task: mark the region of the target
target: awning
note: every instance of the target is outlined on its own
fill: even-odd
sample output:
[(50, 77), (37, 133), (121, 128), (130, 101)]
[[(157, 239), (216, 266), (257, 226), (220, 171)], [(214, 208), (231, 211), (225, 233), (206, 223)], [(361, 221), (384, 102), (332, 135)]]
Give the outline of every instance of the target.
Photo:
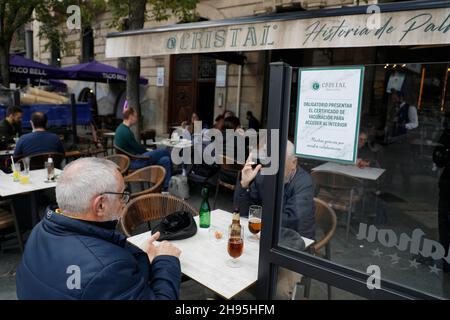
[[(281, 49), (387, 46), (450, 44), (450, 1), (414, 1), (412, 2), (388, 3), (375, 6), (364, 6), (284, 13), (271, 15), (180, 24), (141, 30), (112, 33), (107, 36), (105, 57), (153, 56), (179, 54), (251, 51)], [(379, 11), (379, 14), (366, 14), (372, 10)]]
[(11, 79), (15, 80), (20, 79), (51, 79), (56, 78), (60, 79), (66, 77), (66, 72), (60, 68), (55, 67), (38, 62), (24, 57), (19, 55), (11, 54), (9, 59), (10, 67), (10, 75)]
[[(99, 62), (94, 60), (94, 61), (89, 62), (71, 66), (62, 68), (62, 69), (67, 75), (67, 77), (63, 79), (78, 80), (110, 83), (121, 82), (126, 82), (127, 78), (127, 73), (125, 70), (118, 68), (105, 64)], [(148, 84), (148, 80), (142, 77), (141, 76), (139, 82), (144, 85)]]

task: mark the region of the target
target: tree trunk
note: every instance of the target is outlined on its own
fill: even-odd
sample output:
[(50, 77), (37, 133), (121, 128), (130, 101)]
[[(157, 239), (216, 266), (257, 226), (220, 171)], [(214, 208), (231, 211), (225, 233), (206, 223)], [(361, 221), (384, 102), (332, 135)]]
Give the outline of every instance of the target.
[[(142, 121), (140, 101), (139, 102), (140, 90), (139, 84), (140, 72), (140, 57), (128, 57), (125, 64), (127, 72), (127, 85), (126, 94), (129, 106), (135, 107), (139, 115), (138, 136), (140, 135), (142, 128), (143, 121)], [(128, 24), (128, 30), (135, 30), (144, 28), (146, 6), (146, 0), (135, 0), (130, 2), (131, 6)]]
[(4, 43), (0, 43), (0, 70), (2, 81), (2, 85), (8, 88), (10, 87), (10, 73), (9, 66), (10, 68), (9, 59), (9, 50), (10, 46), (9, 43), (3, 42)]

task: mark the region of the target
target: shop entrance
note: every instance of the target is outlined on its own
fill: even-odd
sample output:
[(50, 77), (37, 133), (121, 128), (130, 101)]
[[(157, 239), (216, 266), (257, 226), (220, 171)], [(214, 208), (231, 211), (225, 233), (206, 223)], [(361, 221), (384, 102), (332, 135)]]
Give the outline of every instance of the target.
[(171, 55), (171, 67), (169, 97), (170, 97), (169, 106), (169, 120), (168, 127), (178, 126), (184, 121), (190, 121), (191, 115), (195, 112), (206, 125), (211, 126), (213, 122), (214, 108), (215, 79), (216, 67), (216, 60), (212, 58), (202, 55)]

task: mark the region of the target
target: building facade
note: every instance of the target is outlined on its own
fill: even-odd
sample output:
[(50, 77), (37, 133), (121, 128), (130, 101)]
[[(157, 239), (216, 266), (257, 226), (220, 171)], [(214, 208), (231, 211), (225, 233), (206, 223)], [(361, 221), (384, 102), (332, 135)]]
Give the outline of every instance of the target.
[[(155, 129), (159, 135), (169, 131), (171, 126), (179, 125), (183, 120), (188, 120), (193, 112), (197, 112), (202, 120), (211, 125), (215, 117), (227, 110), (235, 112), (241, 119), (245, 119), (246, 112), (251, 110), (258, 119), (265, 120), (265, 105), (264, 96), (268, 67), (271, 57), (271, 51), (252, 51), (239, 53), (237, 61), (245, 61), (241, 64), (236, 64), (236, 57), (223, 55), (218, 59), (213, 56), (196, 55), (176, 56), (141, 57), (141, 75), (149, 80), (149, 84), (141, 87), (141, 104), (144, 130)], [(44, 63), (56, 64), (62, 67), (73, 65), (93, 59), (114, 66), (119, 66), (119, 59), (105, 57), (106, 35), (115, 31), (110, 25), (112, 18), (111, 13), (107, 11), (95, 18), (89, 30), (67, 30), (66, 26), (62, 25), (67, 35), (64, 51), (55, 53), (48, 47), (46, 39), (40, 39), (36, 36), (39, 25), (38, 21), (33, 23), (34, 35), (34, 59)], [(252, 17), (264, 14), (297, 10), (314, 10), (322, 8), (335, 8), (345, 6), (367, 5), (378, 1), (337, 0), (319, 1), (246, 0), (242, 1), (232, 0), (201, 0), (196, 10), (200, 19), (204, 21), (211, 21), (244, 17)], [(120, 109), (125, 99), (125, 85), (97, 84), (97, 97), (100, 115), (116, 115), (120, 118)], [(94, 83), (75, 81), (67, 81), (70, 90), (78, 96), (83, 89), (88, 88), (94, 89)], [(175, 24), (176, 20), (172, 18), (163, 22), (147, 21), (144, 28), (151, 28)], [(221, 67), (220, 84), (216, 85), (216, 70), (218, 65), (226, 65)], [(247, 125), (244, 120), (242, 126)]]

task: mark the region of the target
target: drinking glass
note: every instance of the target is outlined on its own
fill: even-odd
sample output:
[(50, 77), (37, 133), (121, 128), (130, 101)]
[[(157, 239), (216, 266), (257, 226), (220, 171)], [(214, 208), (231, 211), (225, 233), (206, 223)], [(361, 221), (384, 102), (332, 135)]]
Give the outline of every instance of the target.
[(14, 163), (14, 165), (12, 169), (13, 169), (13, 180), (14, 182), (18, 182), (20, 181), (20, 177), (21, 167), (20, 163)]
[(242, 266), (242, 262), (237, 259), (242, 255), (244, 247), (244, 228), (242, 228), (238, 231), (231, 226), (230, 225), (229, 232), (229, 236), (227, 248), (228, 253), (233, 259), (227, 260), (227, 266), (234, 268), (238, 268)]
[(28, 175), (29, 175), (30, 167), (30, 159), (29, 157), (25, 157), (24, 159), (23, 157), (24, 169), (25, 173)]
[(251, 241), (255, 242), (259, 241), (259, 234), (261, 230), (261, 223), (262, 207), (258, 205), (253, 205), (249, 207), (249, 218), (248, 222), (249, 232), (250, 230), (251, 234), (249, 237), (249, 241)]
[(24, 170), (20, 175), (20, 183), (23, 184), (29, 184), (30, 182), (30, 175), (29, 171)]

